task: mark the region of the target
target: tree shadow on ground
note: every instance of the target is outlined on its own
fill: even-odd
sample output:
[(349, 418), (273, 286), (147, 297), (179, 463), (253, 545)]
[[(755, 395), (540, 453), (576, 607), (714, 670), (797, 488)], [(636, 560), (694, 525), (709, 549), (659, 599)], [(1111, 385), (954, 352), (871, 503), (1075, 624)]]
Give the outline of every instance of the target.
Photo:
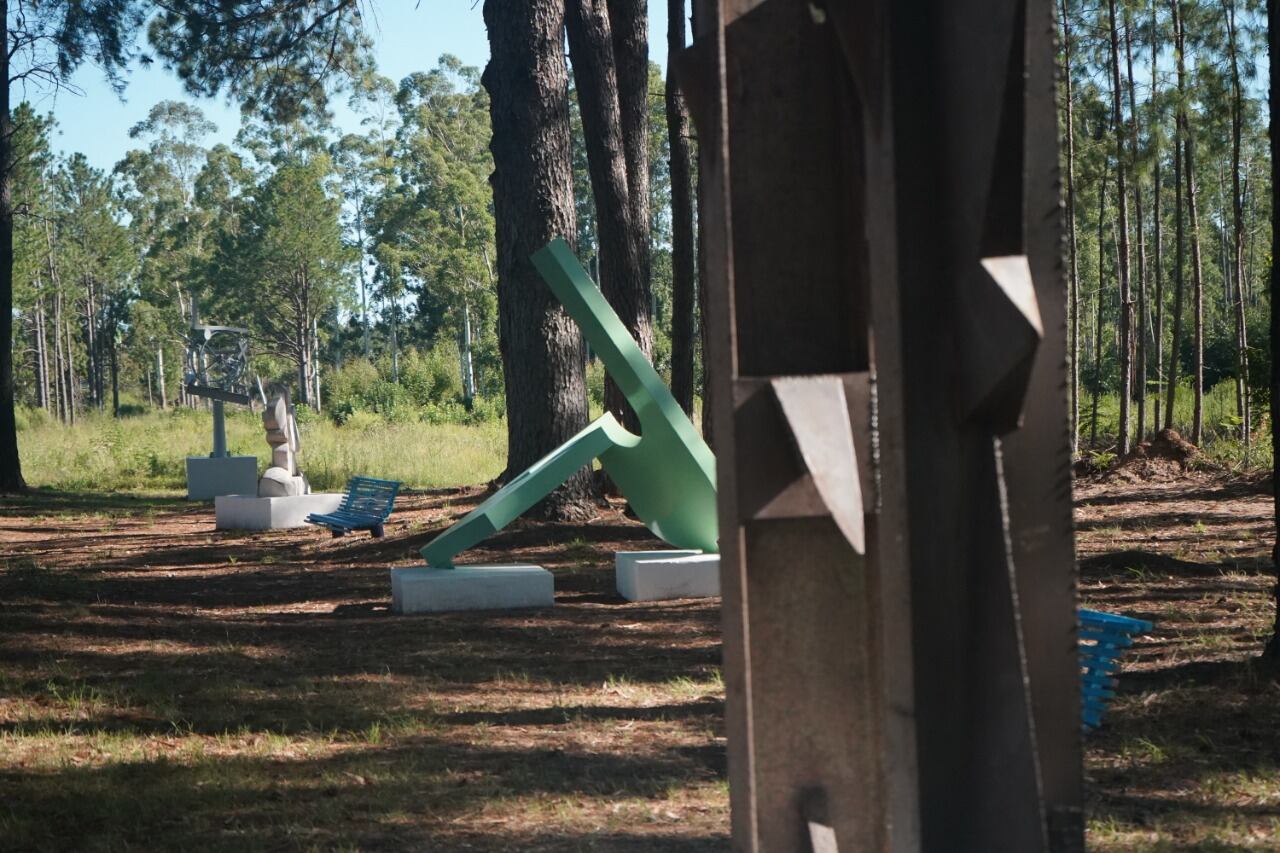
[[(677, 749), (643, 749), (633, 753), (545, 748), (513, 748), (475, 744), (465, 750), (426, 738), (410, 744), (356, 747), (320, 757), (302, 756), (264, 746), (262, 755), (181, 756), (88, 767), (69, 764), (52, 769), (4, 772), (0, 779), (9, 790), (0, 820), (12, 849), (92, 849), (110, 838), (113, 846), (143, 849), (260, 850), (342, 845), (368, 849), (556, 849), (647, 850), (724, 850), (728, 839), (714, 834), (677, 838), (660, 828), (680, 829), (661, 814), (670, 790), (717, 783), (724, 777), (704, 762)], [(615, 802), (620, 826), (586, 826), (572, 818), (573, 802), (585, 797)], [(515, 799), (528, 820), (502, 823), (481, 835), (458, 820), (467, 815), (481, 823), (489, 805)], [(658, 832), (627, 832), (621, 826), (637, 823), (639, 813), (656, 813)]]
[(1078, 563), (1081, 579), (1087, 582), (1093, 582), (1120, 579), (1132, 580), (1144, 573), (1175, 578), (1186, 577), (1219, 578), (1227, 574), (1243, 574), (1266, 575), (1272, 572), (1270, 562), (1261, 557), (1231, 558), (1215, 563), (1197, 562), (1152, 552), (1131, 549), (1100, 554), (1081, 559)]
[(152, 512), (170, 512), (195, 514), (207, 509), (206, 505), (189, 503), (179, 496), (146, 494), (87, 492), (71, 492), (39, 488), (17, 495), (0, 495), (0, 517), (29, 518), (36, 516), (131, 515)]

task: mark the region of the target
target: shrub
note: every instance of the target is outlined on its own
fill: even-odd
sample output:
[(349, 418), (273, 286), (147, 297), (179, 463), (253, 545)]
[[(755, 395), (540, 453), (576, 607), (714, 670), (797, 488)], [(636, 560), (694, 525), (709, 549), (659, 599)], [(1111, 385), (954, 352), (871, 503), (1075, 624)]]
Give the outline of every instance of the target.
[(597, 358), (587, 363), (586, 374), (586, 383), (589, 402), (593, 410), (603, 409), (604, 403), (605, 370), (602, 362)]

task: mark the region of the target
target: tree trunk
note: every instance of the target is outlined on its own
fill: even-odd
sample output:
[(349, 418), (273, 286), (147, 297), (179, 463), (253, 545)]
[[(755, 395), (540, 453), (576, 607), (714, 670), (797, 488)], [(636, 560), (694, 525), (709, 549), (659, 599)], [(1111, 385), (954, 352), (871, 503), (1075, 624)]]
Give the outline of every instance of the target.
[(157, 347), (156, 358), (156, 367), (157, 383), (160, 401), (160, 406), (162, 411), (167, 410), (166, 384), (164, 366), (163, 351), (163, 347)]
[(359, 271), (361, 318), (363, 350), (365, 360), (371, 360), (371, 336), (368, 311), (367, 284), (365, 264), (366, 260), (366, 240), (364, 230), (364, 215), (363, 206), (358, 216), (357, 235), (359, 243), (359, 254), (358, 259)]
[(1197, 190), (1195, 160), (1195, 143), (1193, 134), (1188, 125), (1185, 137), (1188, 222), (1191, 234), (1194, 314), (1194, 410), (1191, 442), (1198, 446), (1203, 440), (1204, 352), (1204, 317), (1202, 261), (1197, 208)]
[(34, 317), (35, 371), (35, 378), (37, 385), (37, 405), (46, 412), (50, 409), (49, 400), (48, 366), (46, 332), (45, 299), (41, 282), (37, 277), (36, 285), (40, 294), (35, 302)]
[[(573, 0), (568, 4), (567, 19), (568, 40), (587, 153), (588, 166), (595, 206), (600, 254), (600, 282), (602, 291), (646, 356), (650, 356), (652, 345), (649, 283), (635, 229), (637, 211), (630, 185), (631, 170), (622, 85), (622, 57), (614, 55), (617, 41), (611, 32), (611, 15), (604, 0)], [(639, 422), (612, 378), (606, 380), (604, 407), (633, 432), (639, 433)], [(647, 260), (647, 238), (643, 255)], [(647, 230), (647, 214), (642, 226)]]
[(393, 382), (398, 383), (400, 378), (399, 373), (398, 348), (398, 313), (399, 307), (397, 302), (394, 298), (390, 300), (390, 340), (392, 375)]
[(293, 346), (296, 362), (296, 366), (299, 389), (299, 404), (309, 406), (311, 402), (310, 361), (310, 347), (308, 337), (309, 330), (305, 319), (300, 319), (295, 315), (293, 322), (295, 328)]
[(1098, 284), (1095, 297), (1094, 359), (1092, 383), (1092, 406), (1090, 432), (1090, 444), (1096, 451), (1098, 440), (1099, 398), (1102, 385), (1103, 313), (1103, 298), (1105, 283), (1105, 271), (1104, 267), (1105, 223), (1107, 176), (1104, 170), (1102, 183), (1099, 193), (1098, 224)]
[(695, 247), (688, 115), (674, 69), (674, 60), (685, 47), (685, 0), (668, 0), (668, 67), (665, 100), (670, 156), (669, 164), (671, 188), (672, 240), (672, 393), (687, 414), (693, 414), (695, 350)]
[(475, 377), (472, 350), (472, 331), (468, 300), (464, 297), (463, 308), (463, 323), (460, 353), (464, 400), (464, 404), (469, 411), (472, 407), (475, 393)]
[(1231, 72), (1232, 102), (1232, 151), (1233, 263), (1236, 286), (1234, 302), (1237, 344), (1237, 406), (1240, 419), (1240, 435), (1245, 447), (1246, 460), (1248, 455), (1251, 429), (1248, 391), (1249, 385), (1248, 336), (1245, 312), (1244, 238), (1244, 201), (1241, 183), (1241, 160), (1243, 113), (1243, 96), (1239, 70), (1236, 34), (1235, 7), (1233, 0), (1223, 0), (1227, 15), (1228, 43)]
[[(1267, 0), (1268, 47), (1270, 87), (1269, 96), (1272, 211), (1271, 224), (1272, 246), (1280, 246), (1280, 218), (1273, 213), (1280, 210), (1280, 0)], [(1275, 609), (1272, 635), (1264, 651), (1264, 656), (1273, 660), (1280, 659), (1280, 489), (1273, 489), (1276, 540), (1273, 552), (1273, 565), (1278, 580), (1274, 589)], [(1271, 438), (1273, 450), (1273, 483), (1280, 483), (1280, 382), (1280, 359), (1272, 357), (1271, 362), (1270, 389)], [(1276, 307), (1280, 299), (1280, 265), (1272, 263), (1269, 281), (1270, 307), (1270, 334), (1273, 350), (1280, 339), (1280, 310)]]
[(313, 315), (311, 319), (311, 334), (310, 338), (311, 350), (311, 377), (313, 386), (312, 391), (313, 410), (319, 413), (322, 409), (321, 382), (320, 369), (320, 344), (318, 332), (318, 315)]
[(1119, 334), (1120, 404), (1118, 451), (1122, 457), (1130, 451), (1133, 350), (1133, 308), (1130, 289), (1130, 249), (1129, 244), (1126, 175), (1126, 134), (1121, 105), (1123, 96), (1120, 62), (1118, 24), (1115, 0), (1108, 0), (1109, 13), (1113, 91), (1112, 118), (1116, 141), (1116, 193), (1119, 221), (1118, 226), (1118, 268), (1120, 305)]
[(62, 298), (61, 293), (55, 290), (54, 295), (54, 314), (53, 325), (54, 347), (54, 386), (58, 417), (63, 424), (68, 423), (67, 398), (65, 387), (65, 369), (62, 344), (62, 312), (61, 308)]
[(1071, 32), (1067, 9), (1066, 0), (1059, 0), (1062, 46), (1062, 66), (1059, 72), (1064, 82), (1064, 129), (1067, 166), (1065, 197), (1067, 225), (1068, 229), (1069, 287), (1068, 299), (1070, 331), (1070, 428), (1072, 453), (1079, 453), (1079, 312), (1080, 308), (1077, 227), (1076, 216), (1073, 82), (1071, 76), (1072, 50)]
[[(532, 266), (529, 256), (557, 236), (572, 241), (576, 233), (570, 146), (567, 74), (563, 51), (564, 5), (548, 0), (485, 0), (483, 9), (490, 45), (490, 60), (481, 79), (490, 97), (497, 260), (499, 342), (506, 383), (508, 442), (507, 477), (515, 476), (582, 429), (587, 424), (587, 400), (584, 371), (584, 348), (579, 331)], [(593, 490), (589, 469), (583, 468), (533, 511), (544, 518), (580, 519), (592, 513)]]
[(100, 376), (100, 355), (98, 346), (97, 325), (95, 317), (96, 311), (92, 281), (84, 281), (85, 289), (84, 314), (85, 320), (85, 338), (86, 352), (88, 359), (88, 377), (90, 389), (90, 403), (96, 408), (100, 410), (102, 406), (102, 400)]
[(70, 326), (70, 318), (65, 315), (63, 328), (66, 375), (65, 382), (67, 397), (68, 424), (75, 424), (80, 403), (79, 387), (76, 372), (75, 357), (73, 343), (74, 338)]
[(116, 335), (113, 333), (110, 338), (109, 342), (110, 350), (110, 372), (112, 396), (112, 409), (113, 417), (120, 418), (119, 381), (118, 358)]
[(1185, 241), (1183, 192), (1185, 115), (1181, 99), (1184, 94), (1185, 74), (1184, 47), (1179, 0), (1173, 0), (1172, 6), (1175, 35), (1175, 51), (1177, 60), (1179, 101), (1175, 124), (1174, 158), (1175, 168), (1175, 285), (1173, 331), (1172, 335), (1165, 425), (1168, 429), (1173, 426), (1182, 340), (1184, 283), (1185, 279)]
[(713, 384), (709, 362), (708, 321), (707, 313), (709, 309), (706, 284), (708, 271), (705, 237), (705, 224), (702, 213), (706, 208), (702, 172), (699, 168), (695, 186), (695, 193), (697, 214), (695, 228), (696, 240), (697, 292), (697, 312), (698, 332), (702, 355), (702, 407), (701, 428), (702, 434), (709, 447), (714, 451), (714, 441), (712, 393)]
[[(651, 304), (648, 296), (650, 288), (649, 149), (649, 87), (648, 6), (646, 0), (600, 0), (602, 5), (607, 2), (616, 71), (622, 137), (625, 154), (631, 231), (639, 264), (639, 279), (643, 282), (645, 299), (643, 307), (647, 319)], [(647, 356), (651, 352), (652, 332), (648, 330), (649, 339), (641, 344)]]
[(1138, 268), (1136, 310), (1137, 324), (1134, 336), (1136, 343), (1136, 392), (1138, 408), (1137, 419), (1137, 438), (1140, 442), (1146, 436), (1147, 378), (1147, 336), (1149, 329), (1147, 321), (1146, 257), (1145, 230), (1142, 185), (1138, 170), (1139, 150), (1138, 115), (1136, 101), (1133, 62), (1133, 26), (1126, 13), (1125, 24), (1125, 33), (1128, 97), (1129, 95), (1132, 162), (1137, 244), (1136, 255)]
[(1153, 408), (1153, 429), (1158, 433), (1161, 429), (1161, 408), (1160, 403), (1163, 398), (1164, 360), (1163, 337), (1164, 316), (1162, 223), (1161, 199), (1162, 195), (1159, 115), (1158, 108), (1158, 60), (1159, 42), (1157, 36), (1157, 4), (1153, 1), (1151, 38), (1152, 52), (1150, 101), (1152, 114), (1151, 136), (1153, 153), (1153, 265), (1155, 313), (1154, 343), (1155, 350), (1156, 404)]
[[(14, 223), (12, 203), (12, 176), (14, 161), (12, 142), (13, 130), (9, 89), (10, 72), (8, 49), (0, 52), (0, 81), (4, 90), (0, 97), (0, 494), (24, 491), (26, 486), (21, 470), (17, 438), (15, 399), (16, 390), (12, 352), (13, 326), (13, 297)], [(8, 0), (0, 0), (0, 10), (3, 14), (4, 45), (8, 45)]]

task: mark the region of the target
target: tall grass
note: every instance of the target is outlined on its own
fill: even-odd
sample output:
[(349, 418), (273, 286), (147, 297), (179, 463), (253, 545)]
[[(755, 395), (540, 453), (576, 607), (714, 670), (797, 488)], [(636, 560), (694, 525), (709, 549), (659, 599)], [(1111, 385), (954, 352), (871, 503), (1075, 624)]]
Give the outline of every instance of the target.
[[(178, 410), (115, 419), (107, 415), (88, 414), (68, 428), (35, 411), (21, 412), (18, 437), (25, 478), (30, 485), (70, 491), (128, 491), (183, 492), (186, 486), (185, 459), (189, 456), (205, 456), (210, 452), (212, 420), (209, 412)], [(367, 475), (399, 480), (409, 486), (425, 488), (483, 483), (500, 473), (506, 458), (506, 424), (501, 419), (478, 425), (431, 424), (419, 422), (387, 423), (374, 419), (358, 419), (339, 427), (324, 419), (311, 418), (299, 425), (302, 438), (301, 467), (317, 490), (339, 490), (351, 475)], [(260, 473), (270, 464), (270, 453), (259, 416), (245, 411), (227, 412), (228, 449), (234, 454), (258, 456)]]
[[(1239, 436), (1234, 381), (1224, 381), (1205, 391), (1203, 406), (1201, 450), (1209, 460), (1235, 468), (1269, 468), (1272, 462), (1269, 419), (1265, 411), (1254, 411), (1251, 442), (1247, 451)], [(1080, 398), (1080, 445), (1082, 449), (1101, 451), (1113, 450), (1117, 441), (1119, 418), (1119, 394), (1105, 394), (1098, 399), (1097, 442), (1091, 442), (1093, 397), (1083, 391)], [(1190, 382), (1180, 384), (1174, 407), (1173, 428), (1186, 439), (1191, 440), (1194, 413), (1194, 399)], [(1147, 399), (1147, 434), (1151, 432), (1154, 412), (1158, 410), (1163, 424), (1166, 400), (1150, 394)], [(1137, 405), (1135, 400), (1130, 411), (1136, 436)]]

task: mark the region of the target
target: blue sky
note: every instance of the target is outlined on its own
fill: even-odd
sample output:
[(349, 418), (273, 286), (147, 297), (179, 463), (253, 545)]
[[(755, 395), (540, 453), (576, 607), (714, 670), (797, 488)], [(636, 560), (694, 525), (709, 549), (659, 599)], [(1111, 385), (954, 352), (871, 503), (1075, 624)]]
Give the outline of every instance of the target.
[[(195, 99), (185, 93), (176, 78), (159, 67), (133, 69), (122, 102), (93, 67), (84, 67), (76, 75), (73, 82), (85, 94), (79, 95), (64, 91), (55, 96), (36, 91), (25, 93), (41, 113), (53, 112), (59, 124), (55, 147), (64, 153), (83, 152), (94, 166), (108, 171), (136, 142), (128, 137), (128, 129), (143, 118), (155, 103), (169, 98), (195, 102), (220, 129), (211, 142), (230, 141), (239, 127), (239, 110), (220, 99)], [(479, 0), (384, 0), (366, 5), (381, 73), (397, 81), (411, 72), (431, 69), (441, 54), (452, 53), (468, 64), (483, 67), (488, 58), (488, 47)], [(664, 68), (666, 60), (666, 2), (650, 2), (650, 56)], [(358, 123), (346, 107), (342, 97), (333, 104), (337, 124), (344, 130), (358, 130)], [(23, 93), (15, 88), (14, 101), (23, 99)]]

